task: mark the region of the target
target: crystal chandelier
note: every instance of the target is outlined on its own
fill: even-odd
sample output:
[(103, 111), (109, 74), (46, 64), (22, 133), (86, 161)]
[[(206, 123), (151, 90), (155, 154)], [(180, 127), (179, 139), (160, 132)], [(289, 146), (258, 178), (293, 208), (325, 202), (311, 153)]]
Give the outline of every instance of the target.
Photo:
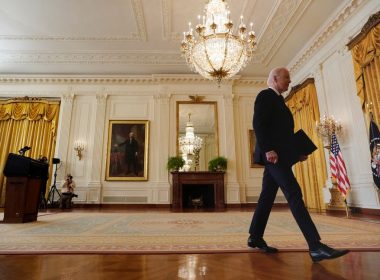
[(208, 79), (216, 81), (219, 86), (223, 79), (228, 79), (234, 75), (245, 66), (251, 60), (256, 44), (256, 38), (255, 33), (252, 28), (254, 24), (250, 23), (251, 29), (246, 35), (247, 28), (243, 21), (243, 16), (240, 17), (240, 24), (238, 28), (238, 34), (233, 35), (233, 23), (230, 19), (230, 14), (227, 3), (223, 0), (209, 0), (205, 7), (205, 14), (202, 18), (198, 15), (198, 23), (195, 28), (197, 38), (193, 33), (191, 22), (189, 24), (189, 30), (184, 33), (184, 37), (181, 44), (181, 51), (191, 69)]
[(194, 155), (196, 151), (201, 149), (203, 140), (199, 137), (194, 135), (194, 128), (193, 124), (190, 119), (191, 115), (190, 113), (189, 115), (189, 119), (186, 125), (185, 131), (185, 135), (179, 137), (179, 146), (182, 153), (188, 155)]
[(342, 128), (341, 124), (337, 121), (335, 120), (333, 116), (327, 117), (329, 116), (324, 115), (324, 116), (320, 118), (320, 122), (316, 121), (316, 129), (319, 136), (322, 137), (325, 142), (329, 143), (326, 147), (326, 148), (330, 148), (331, 137), (333, 133), (338, 134), (340, 133)]
[(188, 114), (189, 118), (185, 129), (185, 134), (184, 136), (180, 136), (178, 140), (179, 144), (179, 147), (182, 154), (182, 156), (185, 161), (185, 166), (189, 169), (192, 164), (192, 161), (190, 157), (194, 155), (197, 164), (195, 165), (198, 165), (197, 160), (198, 155), (199, 157), (199, 151), (201, 150), (203, 141), (201, 137), (195, 136), (194, 132), (194, 128), (193, 124), (190, 119), (191, 115), (192, 114)]

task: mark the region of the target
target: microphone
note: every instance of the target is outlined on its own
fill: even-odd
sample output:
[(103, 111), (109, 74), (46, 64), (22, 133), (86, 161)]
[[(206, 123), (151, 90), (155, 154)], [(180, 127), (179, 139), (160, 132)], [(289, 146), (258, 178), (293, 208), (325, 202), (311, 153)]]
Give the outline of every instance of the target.
[(25, 146), (18, 151), (20, 155), (24, 156), (25, 152), (31, 149), (31, 147), (27, 146)]

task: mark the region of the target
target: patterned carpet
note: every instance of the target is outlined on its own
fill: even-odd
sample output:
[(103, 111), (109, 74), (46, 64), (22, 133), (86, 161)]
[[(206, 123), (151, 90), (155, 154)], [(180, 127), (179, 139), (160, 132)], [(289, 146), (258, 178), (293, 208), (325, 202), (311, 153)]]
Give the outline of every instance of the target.
[[(246, 247), (247, 232), (251, 219), (251, 212), (199, 213), (146, 213), (103, 213), (63, 212), (61, 213), (42, 213), (38, 218), (38, 222), (19, 224), (0, 224), (0, 254), (76, 253), (177, 253), (228, 252), (247, 252), (254, 249)], [(380, 250), (380, 223), (374, 223), (343, 218), (329, 217), (315, 214), (311, 215), (320, 232), (323, 242), (338, 248), (349, 248), (355, 250)], [(268, 243), (284, 251), (307, 250), (306, 243), (295, 222), (289, 212), (272, 212), (265, 236)]]

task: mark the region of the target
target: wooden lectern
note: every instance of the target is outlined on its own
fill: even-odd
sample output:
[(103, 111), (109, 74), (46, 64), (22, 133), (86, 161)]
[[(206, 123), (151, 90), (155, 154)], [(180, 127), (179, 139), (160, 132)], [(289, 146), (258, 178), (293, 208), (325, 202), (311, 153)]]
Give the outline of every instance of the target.
[(48, 174), (48, 164), (30, 158), (11, 153), (8, 156), (4, 171), (4, 175), (7, 177), (6, 182), (6, 189), (4, 215), (3, 223), (20, 223), (37, 221), (38, 207), (40, 196), (41, 182), (46, 181)]

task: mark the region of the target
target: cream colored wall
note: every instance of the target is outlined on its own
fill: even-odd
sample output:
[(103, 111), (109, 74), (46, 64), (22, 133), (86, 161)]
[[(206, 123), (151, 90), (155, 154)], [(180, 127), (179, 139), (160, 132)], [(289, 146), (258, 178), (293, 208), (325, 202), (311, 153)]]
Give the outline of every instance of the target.
[[(293, 84), (300, 83), (308, 77), (314, 77), (317, 91), (321, 115), (332, 115), (337, 119), (341, 121), (343, 128), (343, 134), (338, 139), (347, 168), (348, 175), (351, 182), (352, 190), (350, 194), (347, 198), (349, 205), (357, 207), (379, 209), (380, 205), (378, 193), (373, 182), (370, 166), (370, 159), (368, 133), (368, 122), (361, 110), (359, 99), (356, 94), (356, 88), (351, 54), (346, 45), (352, 37), (359, 33), (362, 27), (373, 13), (380, 10), (380, 3), (377, 1), (367, 1), (355, 15), (354, 15), (316, 52), (312, 56), (305, 58), (305, 63), (298, 69), (292, 71), (292, 76)], [(328, 189), (331, 185), (331, 180), (328, 179), (324, 188), (325, 201), (329, 203), (330, 195)], [(326, 159), (328, 159), (328, 155), (326, 151)], [(293, 59), (295, 63), (298, 58)], [(292, 63), (290, 68), (296, 64)], [(330, 164), (326, 161), (328, 167)]]
[[(56, 146), (56, 155), (62, 162), (58, 170), (57, 187), (59, 188), (66, 174), (71, 172), (77, 184), (78, 202), (88, 204), (110, 203), (121, 204), (171, 204), (171, 186), (166, 167), (166, 161), (168, 157), (176, 154), (176, 101), (189, 101), (189, 95), (198, 95), (205, 96), (205, 101), (213, 101), (217, 102), (219, 155), (227, 157), (229, 166), (226, 175), (225, 199), (227, 203), (247, 202), (246, 194), (250, 197), (249, 202), (259, 194), (260, 176), (262, 170), (249, 168), (249, 159), (248, 130), (251, 126), (252, 116), (252, 106), (255, 95), (264, 85), (263, 80), (252, 80), (246, 79), (223, 85), (219, 88), (213, 83), (203, 81), (198, 75), (182, 76), (173, 76), (167, 75), (161, 82), (148, 77), (139, 77), (137, 83), (134, 78), (122, 77), (121, 81), (107, 82), (101, 77), (74, 77), (50, 76), (28, 77), (12, 76), (13, 82), (1, 84), (0, 97), (32, 96), (37, 97), (53, 97), (61, 99), (61, 107)], [(150, 125), (148, 173), (148, 181), (105, 181), (109, 120), (148, 120)], [(86, 142), (82, 160), (79, 160), (73, 147), (75, 140)]]

